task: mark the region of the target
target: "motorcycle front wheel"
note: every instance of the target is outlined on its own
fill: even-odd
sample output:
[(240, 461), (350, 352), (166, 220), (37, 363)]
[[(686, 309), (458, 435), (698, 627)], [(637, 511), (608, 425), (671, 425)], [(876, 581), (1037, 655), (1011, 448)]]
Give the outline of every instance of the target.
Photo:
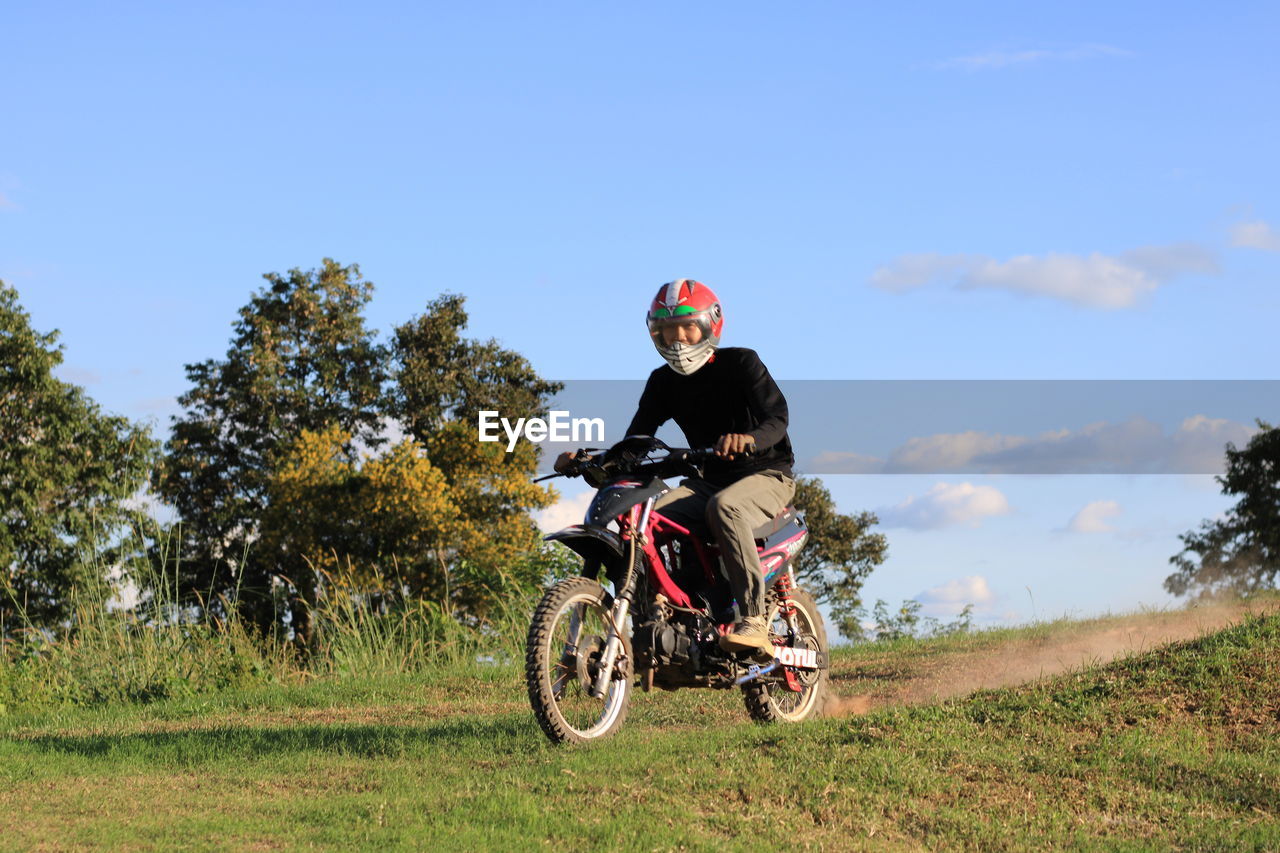
[(631, 643), (623, 625), (623, 650), (604, 698), (593, 697), (588, 690), (595, 678), (611, 620), (609, 606), (611, 600), (598, 582), (584, 577), (562, 579), (546, 591), (535, 611), (528, 633), (526, 656), (526, 680), (531, 705), (539, 724), (549, 739), (556, 743), (583, 743), (604, 738), (614, 733), (625, 719), (631, 690)]

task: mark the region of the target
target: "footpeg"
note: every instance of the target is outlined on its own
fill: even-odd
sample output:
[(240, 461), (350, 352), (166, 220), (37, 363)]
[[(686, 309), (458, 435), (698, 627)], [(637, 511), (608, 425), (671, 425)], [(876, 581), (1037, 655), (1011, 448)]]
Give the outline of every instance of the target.
[(740, 677), (735, 680), (735, 685), (741, 685), (757, 679), (773, 671), (780, 665), (780, 661), (776, 659), (771, 663), (765, 666), (755, 665), (751, 665), (746, 674)]

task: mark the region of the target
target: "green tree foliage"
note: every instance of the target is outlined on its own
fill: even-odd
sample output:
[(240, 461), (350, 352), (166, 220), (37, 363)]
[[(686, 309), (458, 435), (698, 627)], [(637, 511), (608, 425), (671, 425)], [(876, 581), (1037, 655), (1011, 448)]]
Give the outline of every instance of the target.
[(388, 414), (400, 421), (413, 437), (429, 448), (441, 426), (448, 422), (475, 424), (480, 410), (495, 410), (510, 418), (545, 417), (548, 398), (564, 386), (541, 379), (522, 355), (503, 348), (494, 340), (482, 342), (462, 337), (468, 322), (463, 295), (446, 294), (427, 304), (427, 312), (394, 329), (392, 346), (393, 380)]
[[(909, 638), (925, 638), (967, 633), (973, 629), (973, 603), (966, 604), (951, 622), (943, 623), (932, 617), (920, 615), (924, 604), (914, 599), (905, 599), (896, 611), (890, 611), (888, 603), (878, 598), (870, 616), (871, 625), (870, 638), (877, 642), (889, 642)], [(851, 639), (869, 639), (859, 626), (858, 633), (845, 633)], [(859, 610), (858, 617), (860, 621), (866, 618), (865, 610)]]
[(1237, 496), (1239, 500), (1222, 519), (1205, 521), (1198, 530), (1188, 532), (1179, 537), (1185, 548), (1169, 560), (1178, 569), (1164, 581), (1165, 589), (1175, 595), (1210, 595), (1223, 592), (1246, 593), (1275, 587), (1280, 567), (1280, 429), (1258, 420), (1259, 430), (1242, 450), (1229, 443), (1226, 449), (1226, 474), (1216, 478), (1224, 495)]
[(0, 281), (0, 573), (0, 631), (7, 634), (27, 624), (52, 628), (68, 616), (68, 593), (74, 585), (100, 581), (118, 556), (111, 545), (119, 531), (139, 517), (129, 503), (146, 484), (158, 447), (146, 429), (123, 418), (106, 415), (80, 388), (56, 379), (51, 372), (63, 360), (56, 333), (35, 333), (19, 303), (16, 290)]
[[(481, 341), (463, 337), (468, 321), (462, 295), (446, 294), (427, 304), (427, 312), (394, 329), (390, 358), (391, 379), (387, 415), (403, 425), (447, 481), (461, 532), (452, 558), (473, 577), (470, 595), (454, 603), (473, 612), (485, 609), (506, 582), (519, 554), (540, 554), (539, 535), (528, 513), (554, 501), (554, 493), (532, 485), (539, 452), (536, 446), (522, 441), (511, 454), (499, 444), (476, 442), (477, 415), (482, 410), (496, 411), (509, 418), (546, 417), (549, 398), (564, 386), (543, 380), (521, 354), (504, 348), (495, 340)], [(544, 570), (546, 560), (520, 563), (534, 575)], [(492, 585), (490, 595), (479, 594), (484, 585)]]
[(306, 430), (321, 431), (334, 426), (364, 445), (377, 445), (382, 427), (381, 397), (385, 371), (385, 350), (365, 324), (362, 312), (374, 289), (354, 265), (345, 267), (325, 258), (321, 269), (264, 275), (267, 282), (240, 311), (226, 357), (186, 366), (192, 388), (178, 400), (187, 411), (175, 420), (156, 485), (160, 494), (177, 509), (181, 523), (177, 553), (185, 594), (217, 609), (223, 600), (236, 599), (242, 616), (264, 629), (278, 623), (281, 597), (292, 579), (280, 572), (279, 557), (254, 546), (269, 497), (269, 486), (282, 450), (291, 446)]
[[(553, 493), (529, 483), (536, 466), (536, 448), (528, 444), (507, 455), (500, 445), (476, 442), (475, 412), (494, 408), (511, 418), (545, 413), (547, 395), (560, 386), (542, 381), (523, 357), (492, 342), (473, 341), (462, 336), (467, 320), (461, 296), (447, 295), (428, 304), (426, 313), (397, 328), (386, 347), (365, 326), (362, 312), (374, 289), (357, 271), (326, 259), (321, 269), (266, 276), (268, 283), (241, 311), (226, 359), (187, 366), (193, 388), (179, 400), (188, 410), (175, 423), (159, 491), (177, 507), (182, 520), (184, 578), (188, 595), (217, 610), (223, 600), (237, 600), (240, 613), (264, 630), (281, 627), (286, 617), (304, 643), (322, 576), (341, 567), (366, 589), (374, 576), (387, 579), (389, 593), (428, 596), (451, 607), (460, 616), (481, 614), (530, 554), (538, 554), (538, 536), (528, 512), (551, 502)], [(379, 456), (387, 434), (403, 430), (407, 439)]]
[[(484, 618), (501, 600), (539, 585), (545, 569), (530, 557), (539, 553), (539, 537), (526, 512), (487, 520), (480, 525), (460, 509), (476, 488), (471, 480), (460, 477), (449, 483), (418, 441), (409, 437), (379, 455), (361, 457), (350, 452), (350, 437), (335, 427), (320, 433), (305, 431), (274, 471), (259, 549), (276, 556), (279, 571), (290, 579), (308, 607), (295, 611), (293, 624), (299, 644), (310, 645), (310, 614), (325, 586), (351, 590), (375, 590), (380, 604), (394, 604), (408, 597), (438, 602), (445, 612), (473, 621)], [(489, 473), (491, 487), (500, 487), (514, 505), (532, 508), (550, 504), (555, 494), (531, 482), (523, 465), (505, 465), (500, 446), (475, 441), (456, 435), (453, 450), (470, 454), (469, 470)], [(533, 455), (532, 445), (525, 445), (519, 453)]]
[(862, 613), (861, 588), (870, 572), (887, 558), (888, 543), (885, 535), (871, 531), (878, 520), (873, 513), (863, 512), (852, 515), (839, 513), (829, 492), (817, 478), (798, 477), (793, 505), (804, 514), (810, 533), (806, 547), (797, 557), (795, 567), (797, 580), (813, 593), (819, 601), (828, 604), (837, 629), (847, 638), (856, 639), (862, 636), (860, 621)]

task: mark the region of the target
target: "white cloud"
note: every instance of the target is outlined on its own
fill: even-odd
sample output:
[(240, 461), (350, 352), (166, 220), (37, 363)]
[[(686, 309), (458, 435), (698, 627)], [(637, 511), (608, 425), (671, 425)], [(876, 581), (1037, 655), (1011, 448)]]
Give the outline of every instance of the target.
[(1225, 445), (1229, 442), (1239, 446), (1244, 446), (1256, 432), (1256, 427), (1242, 424), (1225, 419), (1214, 419), (1200, 414), (1184, 420), (1171, 436), (1170, 461), (1175, 470), (1205, 472), (1222, 470), (1225, 465)]
[(103, 381), (103, 375), (89, 368), (83, 368), (66, 364), (58, 366), (54, 372), (62, 381), (76, 385), (84, 386), (98, 384)]
[(1103, 44), (1085, 44), (1070, 48), (1054, 50), (1042, 49), (1033, 49), (1017, 51), (996, 51), (953, 58), (937, 64), (939, 68), (961, 68), (969, 70), (991, 70), (1046, 61), (1074, 61), (1108, 56), (1123, 57), (1132, 55), (1129, 51)]
[(10, 199), (0, 190), (0, 210), (20, 210), (19, 206)]
[(1095, 253), (1085, 257), (1073, 255), (1051, 253), (1041, 257), (1022, 255), (1001, 263), (990, 258), (972, 268), (959, 282), (960, 289), (992, 288), (1051, 297), (1081, 305), (1109, 309), (1129, 307), (1158, 288), (1158, 282), (1144, 271), (1114, 258)]
[(1210, 250), (1192, 242), (1180, 242), (1161, 246), (1143, 246), (1123, 252), (1119, 256), (1122, 261), (1140, 269), (1161, 282), (1183, 274), (1217, 274), (1220, 270), (1216, 255)]
[(981, 255), (924, 253), (901, 255), (888, 265), (877, 268), (869, 280), (873, 286), (893, 292), (901, 292), (941, 280), (953, 279), (958, 289), (998, 289), (1058, 299), (1082, 306), (1110, 310), (1132, 307), (1170, 279), (1187, 273), (1215, 273), (1218, 268), (1214, 254), (1190, 242), (1169, 245), (1141, 247), (1113, 256), (1096, 252), (1086, 255), (1051, 253), (1040, 256), (1022, 255), (1003, 261)]
[(951, 484), (939, 482), (921, 497), (912, 496), (895, 506), (881, 510), (877, 513), (884, 527), (904, 527), (918, 529), (934, 529), (957, 525), (979, 526), (982, 518), (1009, 514), (1011, 509), (1006, 498), (999, 490), (989, 486), (975, 486), (970, 483)]
[(973, 604), (975, 611), (986, 611), (997, 600), (986, 578), (980, 575), (973, 575), (951, 581), (931, 588), (915, 596), (916, 601), (921, 602), (924, 615), (938, 617), (950, 617), (958, 615), (966, 605)]
[(1088, 473), (1116, 468), (1127, 471), (1144, 470), (1146, 457), (1164, 435), (1160, 425), (1143, 418), (1133, 418), (1119, 423), (1101, 422), (1087, 425), (1076, 431), (1065, 429), (1044, 432), (1033, 438), (1001, 436), (1007, 446), (996, 451), (976, 454), (965, 463), (956, 463), (957, 468), (968, 470), (974, 467), (993, 472)]
[(1272, 251), (1280, 251), (1280, 232), (1264, 221), (1257, 221), (1245, 223), (1239, 223), (1231, 228), (1231, 242), (1233, 246), (1251, 248)]
[(145, 414), (164, 415), (177, 414), (183, 410), (176, 397), (166, 396), (135, 399), (130, 404), (131, 410)]
[(899, 256), (892, 265), (876, 268), (871, 277), (872, 285), (885, 290), (900, 292), (926, 285), (936, 280), (960, 275), (966, 269), (983, 260), (981, 256), (961, 254), (919, 253)]
[(819, 474), (975, 474), (1020, 474), (1175, 473), (1205, 475), (1222, 471), (1226, 444), (1245, 445), (1257, 429), (1235, 421), (1198, 414), (1185, 419), (1169, 433), (1156, 423), (1138, 416), (1122, 422), (1097, 422), (1078, 429), (1049, 430), (1033, 436), (971, 431), (912, 437), (889, 453), (887, 460), (855, 452), (823, 451), (805, 462), (805, 468)]
[(1066, 526), (1069, 531), (1079, 533), (1095, 533), (1108, 532), (1115, 529), (1107, 523), (1107, 519), (1119, 516), (1123, 512), (1120, 506), (1116, 501), (1108, 500), (1092, 501), (1077, 512)]
[(959, 469), (971, 465), (974, 460), (1000, 454), (1031, 441), (1026, 437), (968, 431), (963, 433), (914, 437), (892, 452), (884, 470), (890, 472), (933, 472)]
[(886, 462), (879, 458), (853, 452), (823, 451), (812, 458), (809, 463), (817, 472), (828, 474), (870, 474), (882, 472)]
[(596, 492), (591, 491), (585, 491), (572, 497), (563, 499), (549, 507), (534, 513), (533, 517), (540, 530), (545, 533), (555, 532), (568, 526), (582, 523), (587, 509)]
[(1204, 473), (1222, 470), (1226, 442), (1244, 445), (1256, 429), (1230, 420), (1197, 415), (1185, 419), (1170, 433), (1152, 421), (1137, 416), (1119, 423), (1097, 422), (1076, 430), (1051, 430), (1032, 437), (970, 431), (913, 438), (890, 454), (884, 473), (1074, 473)]

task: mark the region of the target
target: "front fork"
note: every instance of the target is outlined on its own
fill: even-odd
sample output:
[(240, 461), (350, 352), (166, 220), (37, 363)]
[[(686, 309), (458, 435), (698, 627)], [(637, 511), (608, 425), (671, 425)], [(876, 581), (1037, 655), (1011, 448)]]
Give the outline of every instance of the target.
[(617, 661), (623, 648), (623, 633), (637, 581), (636, 560), (644, 543), (643, 539), (657, 496), (652, 496), (643, 505), (643, 509), (638, 506), (632, 508), (628, 522), (630, 537), (629, 567), (612, 609), (609, 629), (595, 680), (587, 692), (595, 698), (603, 698), (607, 695)]
[(629, 599), (620, 597), (611, 612), (611, 623), (595, 680), (588, 691), (593, 697), (603, 698), (607, 695), (613, 673), (623, 646), (621, 632), (629, 610)]

